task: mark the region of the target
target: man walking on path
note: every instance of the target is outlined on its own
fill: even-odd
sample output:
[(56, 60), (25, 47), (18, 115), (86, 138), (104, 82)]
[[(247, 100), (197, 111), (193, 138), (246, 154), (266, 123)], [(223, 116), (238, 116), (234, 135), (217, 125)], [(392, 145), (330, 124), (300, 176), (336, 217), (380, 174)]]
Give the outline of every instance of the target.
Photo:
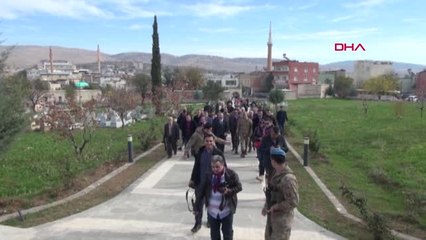
[(185, 151), (184, 156), (190, 157), (189, 156), (189, 150), (195, 158), (197, 154), (204, 143), (204, 139), (205, 135), (212, 135), (213, 139), (216, 144), (227, 144), (226, 140), (215, 136), (212, 131), (212, 125), (209, 123), (205, 123), (205, 124), (198, 127), (190, 138), (188, 142), (185, 147)]
[(233, 150), (235, 154), (238, 154), (238, 146), (239, 142), (237, 130), (237, 125), (239, 117), (239, 109), (237, 108), (235, 108), (229, 117), (229, 129), (231, 134), (232, 146), (232, 152)]
[(169, 158), (173, 157), (172, 156), (172, 150), (175, 156), (177, 152), (177, 142), (179, 139), (179, 126), (174, 122), (173, 117), (168, 117), (168, 122), (164, 125), (163, 138), (163, 143), (165, 144), (167, 153)]
[(270, 152), (271, 147), (280, 148), (285, 152), (287, 152), (288, 148), (284, 138), (280, 133), (279, 128), (275, 126), (274, 126), (268, 135), (264, 136), (261, 141), (260, 150), (261, 158), (263, 161), (264, 167), (266, 174), (266, 178), (269, 179), (272, 177), (273, 167), (271, 163)]
[[(202, 192), (200, 188), (204, 183), (202, 182), (206, 179), (202, 178), (207, 174), (211, 174), (211, 162), (212, 156), (217, 155), (221, 156), (224, 160), (225, 167), (226, 165), (226, 161), (222, 151), (219, 150), (214, 144), (214, 137), (210, 134), (206, 134), (204, 137), (204, 146), (200, 148), (198, 152), (195, 157), (195, 161), (193, 167), (190, 180), (188, 186), (195, 189), (195, 194)], [(201, 227), (203, 211), (203, 205), (194, 205), (195, 220), (195, 224), (191, 230), (194, 233), (198, 231)], [(203, 202), (203, 200), (196, 195), (196, 198)]]
[(242, 110), (241, 116), (238, 120), (237, 125), (237, 132), (241, 146), (241, 157), (245, 157), (247, 153), (247, 149), (249, 142), (250, 144), (250, 139), (252, 131), (252, 122), (248, 117), (246, 112)]
[[(214, 135), (225, 140), (227, 136), (226, 133), (228, 130), (228, 125), (226, 121), (224, 120), (224, 116), (222, 112), (219, 112), (217, 116), (213, 121), (212, 128), (213, 126), (213, 131)], [(220, 143), (216, 143), (217, 147), (223, 152), (224, 152), (224, 147), (225, 145)]]
[[(205, 178), (198, 190), (201, 191), (195, 195), (197, 195), (196, 206), (204, 204), (202, 200), (203, 198), (207, 209), (208, 215), (208, 222), (210, 225), (210, 236), (212, 240), (221, 240), (220, 230), (222, 230), (224, 240), (233, 240), (233, 216), (236, 211), (238, 199), (236, 194), (242, 190), (242, 186), (238, 174), (234, 171), (226, 167), (224, 159), (219, 154), (212, 157), (211, 163), (212, 173), (202, 176)], [(197, 207), (197, 209), (202, 209), (202, 207)]]
[(281, 105), (279, 110), (276, 115), (277, 122), (280, 129), (281, 134), (284, 135), (284, 132), (285, 122), (288, 121), (287, 112), (284, 110), (282, 105)]

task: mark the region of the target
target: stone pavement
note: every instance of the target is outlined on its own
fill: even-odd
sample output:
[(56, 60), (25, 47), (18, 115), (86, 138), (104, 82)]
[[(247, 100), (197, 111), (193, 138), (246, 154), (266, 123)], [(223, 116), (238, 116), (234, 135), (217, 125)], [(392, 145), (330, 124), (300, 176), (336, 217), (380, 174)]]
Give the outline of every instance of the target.
[[(183, 239), (209, 239), (209, 229), (203, 226), (198, 233), (192, 234), (190, 230), (195, 222), (193, 216), (187, 209), (185, 194), (193, 163), (193, 158), (187, 159), (181, 159), (182, 151), (177, 156), (160, 162), (116, 197), (106, 202), (80, 213), (49, 223), (26, 229), (9, 227), (0, 225), (0, 240), (48, 240), (53, 239), (76, 240), (80, 239), (91, 240), (147, 239), (152, 240)], [(237, 155), (232, 154), (227, 149), (225, 155), (229, 167), (235, 170), (239, 175), (244, 190), (238, 194), (239, 202), (236, 215), (234, 217), (234, 240), (256, 240), (263, 239), (263, 235), (266, 218), (262, 217), (260, 212), (264, 202), (263, 187), (255, 178), (257, 174), (257, 161), (253, 152), (245, 158), (241, 158)], [(296, 216), (292, 232), (291, 239), (343, 239), (343, 238), (319, 226), (296, 211)]]

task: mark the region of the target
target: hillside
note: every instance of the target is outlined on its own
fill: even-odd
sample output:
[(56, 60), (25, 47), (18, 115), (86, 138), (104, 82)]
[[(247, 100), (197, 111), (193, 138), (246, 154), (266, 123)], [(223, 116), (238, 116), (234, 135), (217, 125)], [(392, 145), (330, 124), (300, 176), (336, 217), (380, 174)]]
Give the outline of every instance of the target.
[[(217, 56), (205, 55), (190, 55), (176, 56), (165, 53), (161, 53), (162, 64), (173, 66), (194, 66), (209, 70), (236, 72), (250, 72), (263, 69), (266, 64), (266, 58), (226, 58)], [(16, 46), (11, 53), (6, 63), (9, 66), (13, 68), (28, 68), (37, 64), (42, 60), (49, 59), (49, 46), (29, 46)], [(96, 62), (96, 50), (90, 50), (74, 48), (68, 48), (56, 46), (52, 46), (53, 59), (64, 60), (68, 60), (75, 64), (93, 63)], [(147, 63), (151, 63), (151, 53), (133, 52), (127, 52), (113, 55), (101, 53), (101, 61), (115, 62), (113, 61), (134, 61)], [(353, 72), (354, 61), (342, 61), (321, 65), (319, 70), (329, 70), (344, 69), (348, 72)], [(426, 65), (421, 65), (408, 63), (394, 62), (394, 71), (401, 73), (405, 73), (409, 67), (416, 73), (426, 68)], [(0, 51), (6, 48), (8, 46), (0, 46)], [(278, 62), (278, 59), (273, 60)]]
[[(27, 68), (38, 64), (41, 60), (45, 60), (49, 59), (49, 47), (45, 46), (17, 46), (13, 48), (13, 49), (6, 62), (7, 65), (13, 68)], [(80, 64), (85, 63), (96, 62), (96, 51), (92, 51), (88, 50), (73, 48), (67, 48), (52, 46), (53, 54), (53, 58), (59, 60), (66, 60), (70, 61), (75, 64)], [(101, 59), (110, 61), (114, 60), (111, 56), (101, 53)], [(6, 46), (0, 48), (2, 51)]]
[[(164, 53), (162, 53), (161, 59), (163, 65), (182, 66), (193, 66), (211, 70), (242, 72), (249, 72), (262, 69), (266, 62), (266, 59), (256, 58), (235, 58), (235, 59), (204, 55), (192, 55), (176, 56)], [(5, 63), (12, 68), (28, 68), (36, 65), (42, 60), (49, 59), (49, 46), (16, 46)], [(81, 49), (52, 46), (53, 59), (64, 60), (68, 60), (75, 64), (79, 64), (92, 63), (96, 62), (96, 51)], [(151, 53), (133, 52), (129, 52), (112, 55), (101, 53), (101, 61), (106, 61), (110, 62), (119, 61), (135, 61), (147, 63), (151, 62)], [(4, 49), (9, 46), (0, 46), (0, 51)]]

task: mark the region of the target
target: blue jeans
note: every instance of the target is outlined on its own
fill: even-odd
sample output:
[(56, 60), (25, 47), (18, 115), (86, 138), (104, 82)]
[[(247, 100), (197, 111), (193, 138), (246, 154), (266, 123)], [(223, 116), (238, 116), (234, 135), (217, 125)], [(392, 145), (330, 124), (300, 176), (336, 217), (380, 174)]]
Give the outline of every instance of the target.
[(228, 216), (222, 219), (218, 219), (213, 217), (209, 214), (208, 215), (208, 219), (210, 226), (210, 232), (211, 240), (221, 240), (220, 229), (222, 230), (223, 238), (225, 240), (232, 240), (233, 238), (233, 213), (230, 213)]

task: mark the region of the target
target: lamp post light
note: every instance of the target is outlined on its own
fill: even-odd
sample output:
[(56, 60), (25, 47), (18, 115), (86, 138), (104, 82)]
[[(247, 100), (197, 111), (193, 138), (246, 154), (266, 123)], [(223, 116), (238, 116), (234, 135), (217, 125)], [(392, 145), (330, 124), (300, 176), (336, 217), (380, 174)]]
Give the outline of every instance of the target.
[(304, 166), (308, 166), (308, 157), (309, 137), (304, 137), (304, 148), (303, 163)]
[(129, 133), (127, 138), (128, 144), (128, 162), (131, 163), (133, 162), (132, 145), (132, 135), (130, 134)]

